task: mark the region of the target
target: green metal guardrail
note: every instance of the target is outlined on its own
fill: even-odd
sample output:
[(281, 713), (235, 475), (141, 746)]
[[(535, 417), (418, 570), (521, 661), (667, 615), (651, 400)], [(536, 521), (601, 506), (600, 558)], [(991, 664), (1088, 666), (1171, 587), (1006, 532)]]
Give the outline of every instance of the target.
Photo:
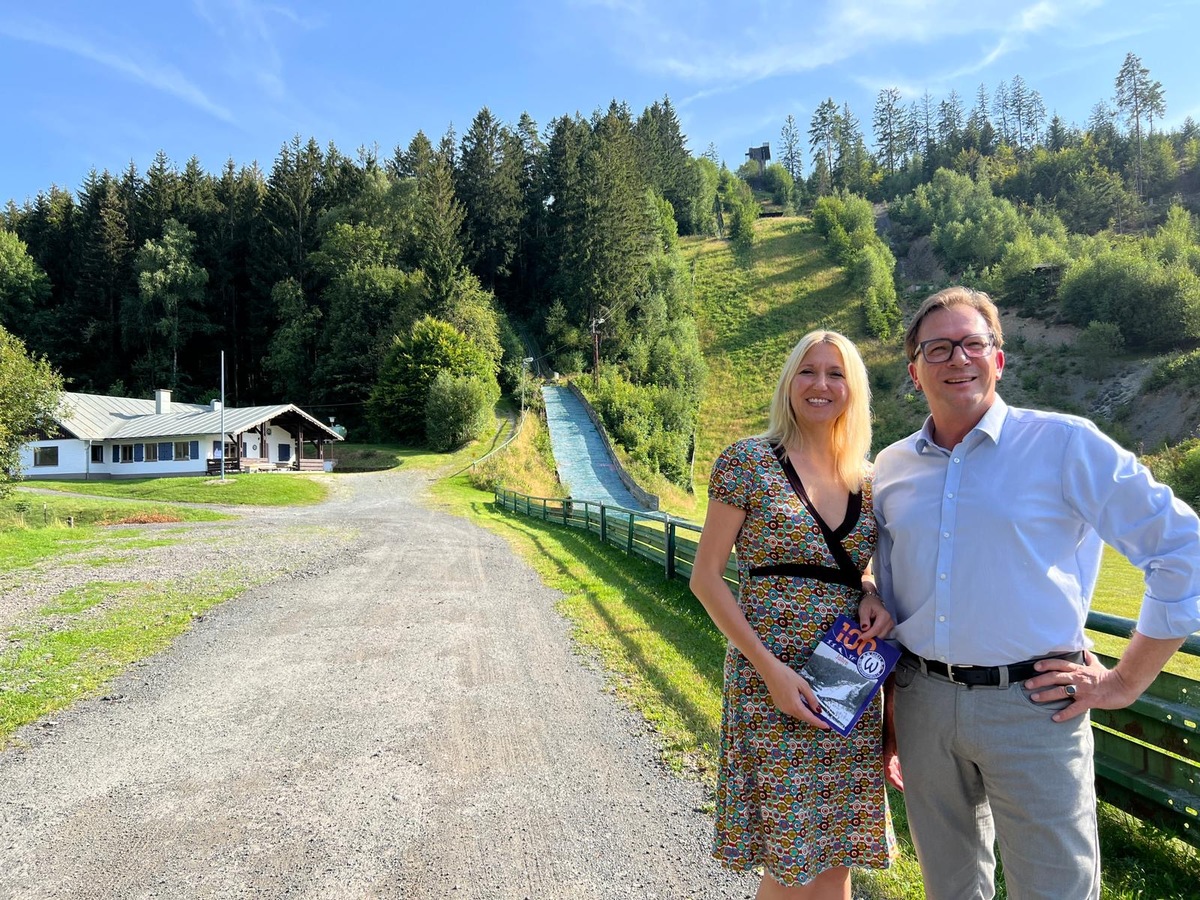
[[(1107, 802), (1167, 830), (1200, 847), (1200, 681), (1163, 672), (1137, 701), (1123, 710), (1092, 710), (1097, 792)], [(499, 507), (559, 525), (582, 529), (609, 544), (661, 566), (666, 578), (690, 579), (702, 527), (660, 512), (645, 512), (583, 500), (535, 497), (497, 488), (494, 500)], [(1088, 630), (1127, 639), (1133, 633), (1134, 621), (1093, 611), (1087, 619)], [(1181, 653), (1200, 657), (1200, 636), (1194, 634), (1185, 641)], [(724, 573), (727, 581), (737, 589), (737, 565), (732, 555)], [(1107, 666), (1115, 665), (1116, 659), (1098, 654)]]

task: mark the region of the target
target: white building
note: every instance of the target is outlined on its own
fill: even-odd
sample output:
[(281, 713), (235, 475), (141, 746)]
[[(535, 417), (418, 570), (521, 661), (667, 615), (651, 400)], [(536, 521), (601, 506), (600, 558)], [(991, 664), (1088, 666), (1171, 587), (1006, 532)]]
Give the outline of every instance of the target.
[(64, 392), (56, 419), (58, 432), (28, 443), (20, 453), (25, 479), (94, 479), (219, 473), (223, 456), (226, 471), (278, 469), (330, 469), (326, 451), (329, 442), (343, 439), (335, 430), (292, 404), (222, 409), (218, 401), (205, 405), (172, 402), (170, 390), (158, 390), (154, 400), (146, 400)]

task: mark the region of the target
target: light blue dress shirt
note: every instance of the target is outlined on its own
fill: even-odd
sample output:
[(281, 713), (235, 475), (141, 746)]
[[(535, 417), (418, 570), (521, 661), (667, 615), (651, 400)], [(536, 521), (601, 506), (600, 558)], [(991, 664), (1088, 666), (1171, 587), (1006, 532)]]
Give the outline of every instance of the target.
[(1200, 519), (1134, 458), (1084, 418), (1009, 407), (998, 399), (961, 444), (947, 451), (933, 442), (931, 418), (919, 432), (879, 452), (873, 476), (874, 509), (879, 525), (879, 544), (873, 568), (877, 584), (897, 624), (893, 636), (918, 656), (958, 665), (1002, 665), (1091, 646), (1083, 630), (1106, 541), (1145, 573), (1146, 591), (1136, 629), (1149, 638), (1180, 638), (1200, 629)]

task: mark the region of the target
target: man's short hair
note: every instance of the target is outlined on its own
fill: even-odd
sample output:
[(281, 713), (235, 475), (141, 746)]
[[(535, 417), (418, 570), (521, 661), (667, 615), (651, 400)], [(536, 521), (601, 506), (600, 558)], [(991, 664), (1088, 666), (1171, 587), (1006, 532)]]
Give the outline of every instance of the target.
[(918, 332), (923, 321), (935, 309), (947, 309), (957, 306), (970, 306), (982, 315), (995, 339), (995, 348), (1000, 349), (1003, 345), (1003, 336), (998, 309), (987, 293), (959, 285), (944, 289), (926, 298), (905, 331), (904, 344), (906, 356), (910, 363), (916, 360), (918, 352)]

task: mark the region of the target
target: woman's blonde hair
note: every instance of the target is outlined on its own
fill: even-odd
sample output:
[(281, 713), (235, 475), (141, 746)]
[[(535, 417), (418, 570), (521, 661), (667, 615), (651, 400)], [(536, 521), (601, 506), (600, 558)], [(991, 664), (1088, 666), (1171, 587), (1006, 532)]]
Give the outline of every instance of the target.
[(853, 342), (837, 332), (818, 330), (806, 334), (794, 347), (786, 360), (770, 404), (768, 430), (760, 436), (774, 444), (803, 449), (803, 441), (790, 400), (790, 386), (808, 352), (819, 343), (831, 344), (841, 354), (848, 393), (848, 407), (834, 423), (832, 436), (836, 470), (843, 485), (852, 492), (860, 491), (871, 441), (870, 388), (865, 364)]

